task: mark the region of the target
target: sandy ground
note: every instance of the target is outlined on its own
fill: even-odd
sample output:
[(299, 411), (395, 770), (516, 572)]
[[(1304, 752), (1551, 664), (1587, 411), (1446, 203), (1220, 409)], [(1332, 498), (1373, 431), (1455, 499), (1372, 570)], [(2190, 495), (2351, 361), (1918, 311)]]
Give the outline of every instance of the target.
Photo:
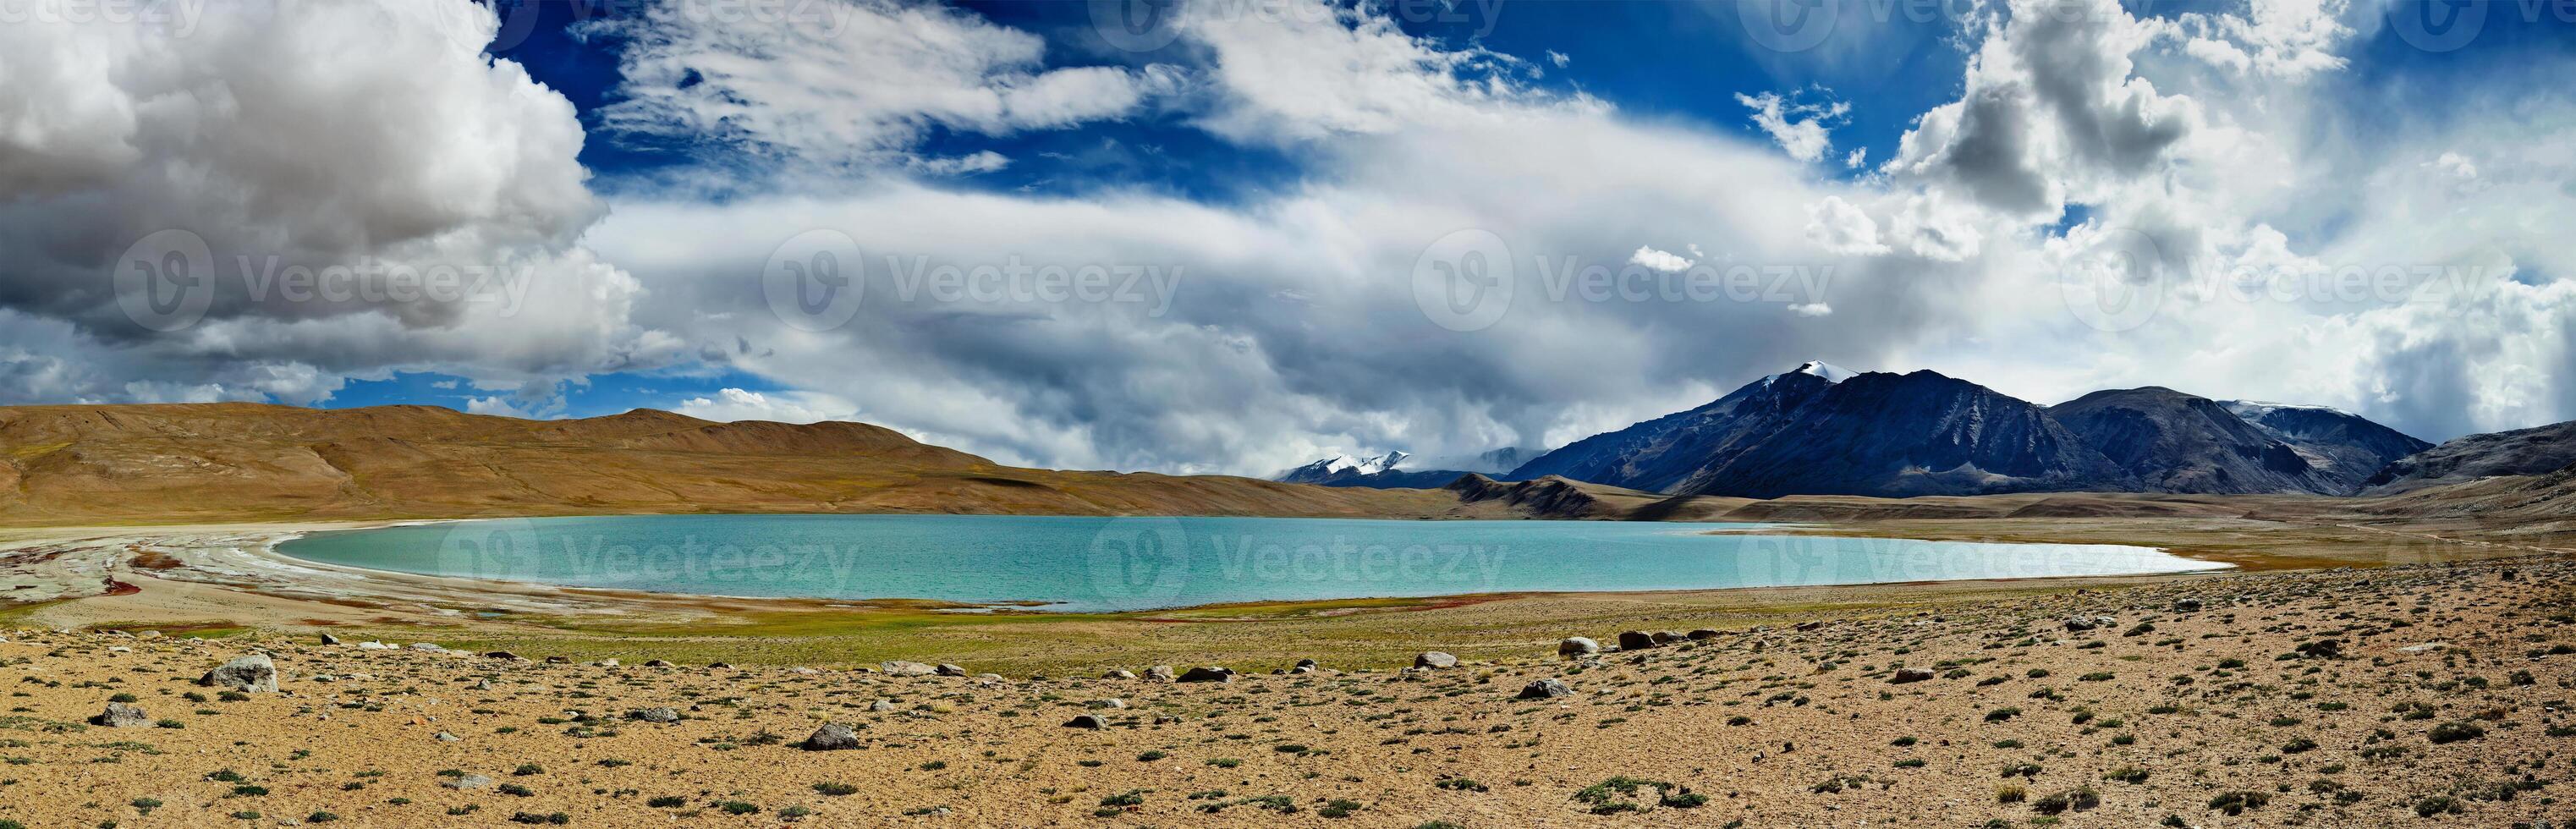
[[(0, 818), (32, 826), (194, 826), (329, 821), (355, 826), (562, 825), (872, 825), (1939, 826), (2505, 826), (2565, 819), (2554, 799), (2576, 729), (2565, 702), (2576, 679), (2576, 567), (2554, 561), (2510, 560), (2369, 570), (2235, 574), (1864, 615), (1786, 610), (1694, 643), (1560, 660), (1551, 646), (1438, 671), (1354, 670), (1326, 659), (1317, 674), (1274, 673), (1288, 664), (1241, 664), (1228, 684), (1082, 678), (900, 677), (847, 669), (559, 664), (458, 653), (321, 644), (311, 635), (219, 638), (16, 630), (0, 646), (12, 711), (0, 718)], [(255, 650), (274, 656), (282, 691), (224, 697), (192, 680), (226, 659)], [(159, 726), (110, 729), (83, 721), (126, 697)], [(808, 752), (795, 745), (824, 722), (849, 726), (858, 749)], [(1555, 678), (1572, 692), (1556, 699), (1515, 699), (1529, 682)], [(1613, 641), (1618, 630), (1565, 625), (1560, 633)], [(629, 719), (653, 706), (674, 709), (676, 723)], [(1896, 683), (1898, 666), (1929, 671), (1930, 679)], [(1080, 714), (1100, 715), (1103, 729), (1066, 727)]]

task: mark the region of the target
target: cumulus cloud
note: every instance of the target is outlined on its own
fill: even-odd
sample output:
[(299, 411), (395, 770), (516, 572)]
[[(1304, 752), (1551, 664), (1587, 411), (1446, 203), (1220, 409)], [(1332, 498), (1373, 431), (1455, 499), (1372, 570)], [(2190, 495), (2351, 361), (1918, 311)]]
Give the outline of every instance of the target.
[[(0, 26), (0, 119), (11, 123), (0, 145), (0, 241), (0, 307), (73, 324), (12, 325), (0, 340), (24, 370), (57, 388), (51, 399), (167, 399), (182, 386), (189, 398), (316, 400), (327, 398), (343, 377), (445, 363), (470, 376), (567, 379), (622, 363), (656, 360), (653, 334), (628, 326), (622, 313), (644, 288), (579, 247), (579, 235), (604, 213), (576, 157), (586, 138), (571, 104), (510, 63), (480, 54), (499, 26), (489, 8), (458, 0), (398, 4), (288, 2), (207, 15), (184, 28), (111, 15)], [(170, 315), (137, 304), (126, 278), (162, 289)]]

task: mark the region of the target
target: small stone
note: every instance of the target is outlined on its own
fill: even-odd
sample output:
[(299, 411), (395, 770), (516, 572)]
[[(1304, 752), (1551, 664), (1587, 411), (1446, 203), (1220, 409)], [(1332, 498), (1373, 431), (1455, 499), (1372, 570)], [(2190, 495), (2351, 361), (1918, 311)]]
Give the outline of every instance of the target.
[(1113, 669), (1104, 673), (1102, 679), (1129, 680), (1133, 680), (1137, 678), (1135, 674), (1129, 671), (1122, 669)]
[(1602, 649), (1598, 642), (1589, 638), (1577, 636), (1564, 639), (1559, 644), (1558, 652), (1561, 657), (1577, 657), (1596, 654)]
[(1123, 699), (1115, 698), (1089, 701), (1086, 706), (1095, 709), (1124, 709), (1128, 707)]
[(91, 718), (89, 722), (94, 725), (115, 728), (148, 727), (153, 723), (143, 708), (122, 703), (109, 702), (102, 713)]
[(467, 774), (459, 776), (440, 779), (439, 785), (447, 788), (459, 790), (473, 790), (489, 787), (493, 782), (492, 778), (478, 774)]
[(1082, 714), (1074, 717), (1063, 725), (1067, 727), (1091, 730), (1096, 730), (1106, 727), (1106, 723), (1104, 719), (1096, 715), (1090, 714)]
[(1573, 695), (1574, 691), (1563, 681), (1553, 678), (1546, 678), (1528, 683), (1518, 695), (1518, 699), (1553, 699)]
[(858, 748), (860, 743), (855, 734), (850, 728), (837, 724), (826, 724), (816, 730), (798, 746), (804, 750), (813, 751), (841, 750)]
[(1443, 652), (1425, 652), (1417, 655), (1413, 667), (1431, 669), (1443, 669), (1457, 667), (1458, 659), (1453, 655)]
[(615, 658), (604, 658), (593, 664), (598, 667), (620, 667), (620, 661)]
[(681, 720), (682, 716), (676, 709), (669, 707), (652, 707), (631, 711), (626, 714), (626, 718), (630, 720), (653, 723), (675, 723)]
[(938, 671), (937, 667), (928, 664), (909, 661), (895, 660), (880, 663), (879, 670), (886, 675), (911, 677), (935, 675)]
[(655, 659), (645, 663), (645, 667), (662, 668), (668, 668), (677, 667), (677, 665), (667, 660)]
[(444, 742), (458, 742), (462, 739), (448, 732), (442, 731), (436, 733), (434, 736), (437, 741)]
[(1718, 630), (1702, 628), (1687, 632), (1687, 638), (1694, 641), (1705, 641), (1717, 638), (1720, 634)]
[(409, 646), (412, 650), (428, 652), (439, 652), (447, 650), (441, 646), (434, 643), (424, 642), (417, 642)]
[(2173, 611), (2183, 613), (2197, 612), (2203, 609), (2203, 601), (2196, 599), (2185, 599), (2176, 601), (2173, 605)]
[[(1210, 666), (1212, 667), (1195, 667), (1179, 676), (1176, 681), (1183, 683), (1197, 683), (1206, 682), (1229, 683), (1235, 679), (1235, 672), (1227, 668)], [(1155, 666), (1160, 669), (1169, 670), (1167, 666)]]
[(568, 657), (560, 656), (548, 656), (543, 659), (544, 664), (570, 664), (572, 660)]
[(200, 686), (225, 688), (245, 692), (274, 692), (278, 690), (277, 672), (269, 655), (254, 652), (229, 661), (203, 675), (198, 682)]
[(896, 711), (896, 706), (889, 701), (880, 699), (871, 703), (871, 711), (881, 713)]
[(521, 662), (528, 661), (514, 653), (507, 651), (493, 651), (482, 654), (485, 657), (500, 660)]
[(1901, 668), (1896, 671), (1889, 681), (1892, 684), (1905, 684), (1930, 680), (1936, 677), (1933, 671), (1927, 669), (1907, 668)]
[(323, 633), (319, 635), (321, 644), (326, 645), (338, 645), (342, 643), (337, 637), (329, 633)]

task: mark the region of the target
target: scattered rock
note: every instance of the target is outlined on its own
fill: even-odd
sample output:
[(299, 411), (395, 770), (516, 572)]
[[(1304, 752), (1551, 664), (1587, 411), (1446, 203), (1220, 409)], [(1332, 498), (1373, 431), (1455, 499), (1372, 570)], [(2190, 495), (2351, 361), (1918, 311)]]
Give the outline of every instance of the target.
[(440, 731), (433, 736), (437, 741), (444, 742), (458, 742), (462, 739), (448, 732)]
[(651, 707), (628, 712), (625, 717), (630, 720), (653, 723), (675, 723), (681, 720), (682, 716), (676, 709), (669, 707)]
[(547, 656), (542, 661), (547, 664), (570, 664), (572, 659), (562, 656)]
[(1687, 632), (1687, 638), (1694, 641), (1705, 641), (1715, 639), (1721, 634), (1719, 630), (1703, 628)]
[(1150, 681), (1167, 682), (1175, 681), (1174, 669), (1168, 665), (1156, 665), (1148, 668), (1144, 678)]
[(115, 728), (148, 727), (152, 725), (152, 721), (142, 708), (123, 703), (109, 702), (102, 713), (91, 718), (89, 722), (94, 725)]
[(1548, 678), (1527, 683), (1518, 695), (1518, 699), (1554, 699), (1573, 695), (1574, 691), (1564, 682), (1555, 678)]
[(967, 676), (968, 672), (963, 668), (954, 664), (941, 663), (934, 669), (937, 674), (943, 676), (960, 677)]
[(2175, 602), (2172, 607), (2174, 612), (2184, 613), (2197, 612), (2203, 609), (2203, 601), (2196, 599), (2183, 599)]
[(482, 654), (485, 657), (500, 660), (518, 662), (522, 662), (529, 661), (514, 653), (507, 651), (493, 651)]
[(798, 746), (804, 750), (811, 751), (845, 750), (858, 748), (860, 743), (855, 734), (850, 728), (837, 724), (826, 724), (817, 729)]
[(1889, 681), (1892, 684), (1905, 684), (1930, 680), (1936, 677), (1933, 671), (1927, 669), (1909, 668), (1901, 668), (1896, 671)]
[(321, 645), (338, 645), (342, 643), (337, 637), (329, 633), (323, 633), (319, 635)]
[(880, 699), (872, 702), (870, 708), (872, 712), (883, 713), (893, 712), (897, 708), (894, 704), (886, 700)]
[(493, 781), (490, 777), (478, 774), (465, 774), (460, 776), (440, 779), (439, 785), (447, 788), (459, 790), (473, 790), (486, 788), (492, 785)]
[(1109, 698), (1100, 700), (1093, 700), (1085, 703), (1087, 707), (1095, 709), (1124, 709), (1128, 707), (1122, 698)]
[(1651, 635), (1652, 644), (1661, 645), (1672, 644), (1687, 641), (1687, 637), (1681, 633), (1673, 631), (1658, 631)]
[(1096, 715), (1090, 714), (1082, 714), (1074, 717), (1063, 725), (1063, 727), (1096, 730), (1106, 727), (1106, 723), (1104, 719)]
[(938, 673), (938, 668), (928, 664), (910, 661), (894, 660), (879, 663), (879, 671), (887, 675), (909, 677), (928, 676)]
[(604, 658), (592, 664), (598, 667), (620, 667), (620, 661), (615, 658)]
[(661, 668), (669, 668), (678, 667), (676, 664), (667, 660), (655, 659), (644, 663), (646, 667)]
[(254, 653), (233, 659), (204, 674), (197, 683), (202, 686), (226, 688), (244, 692), (274, 692), (278, 690), (277, 672), (269, 655)]
[(1639, 650), (1651, 648), (1656, 644), (1651, 634), (1641, 631), (1625, 631), (1618, 634), (1618, 645), (1621, 650)]
[(428, 652), (442, 652), (447, 650), (441, 646), (434, 643), (424, 642), (417, 642), (409, 646), (412, 650)]
[[(1235, 672), (1228, 668), (1212, 667), (1195, 667), (1177, 677), (1177, 681), (1183, 683), (1194, 683), (1207, 682), (1230, 683), (1235, 679)], [(1168, 666), (1157, 666), (1158, 669), (1168, 671)]]
[(1558, 649), (1559, 656), (1570, 658), (1598, 654), (1601, 650), (1599, 643), (1589, 638), (1577, 636), (1561, 640)]
[(1122, 669), (1113, 669), (1104, 673), (1102, 679), (1127, 680), (1133, 680), (1137, 678), (1135, 674), (1129, 671)]
[(1458, 659), (1453, 655), (1443, 652), (1426, 652), (1417, 655), (1413, 666), (1417, 668), (1440, 669), (1455, 668), (1458, 664)]

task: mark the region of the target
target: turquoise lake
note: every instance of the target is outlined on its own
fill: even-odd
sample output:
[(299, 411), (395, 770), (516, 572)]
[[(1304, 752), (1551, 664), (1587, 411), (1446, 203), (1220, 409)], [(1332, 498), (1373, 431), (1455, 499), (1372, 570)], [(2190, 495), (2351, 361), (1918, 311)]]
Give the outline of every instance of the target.
[(401, 572), (630, 590), (738, 596), (856, 599), (909, 598), (1075, 612), (1142, 610), (1249, 601), (1430, 596), (1513, 591), (1628, 591), (2137, 574), (2221, 568), (2141, 546), (2008, 544), (1762, 535), (1758, 525), (1547, 521), (1421, 521), (1197, 517), (1133, 518), (916, 515), (727, 515), (505, 519), (314, 534), (279, 545), (282, 554), (316, 562)]

